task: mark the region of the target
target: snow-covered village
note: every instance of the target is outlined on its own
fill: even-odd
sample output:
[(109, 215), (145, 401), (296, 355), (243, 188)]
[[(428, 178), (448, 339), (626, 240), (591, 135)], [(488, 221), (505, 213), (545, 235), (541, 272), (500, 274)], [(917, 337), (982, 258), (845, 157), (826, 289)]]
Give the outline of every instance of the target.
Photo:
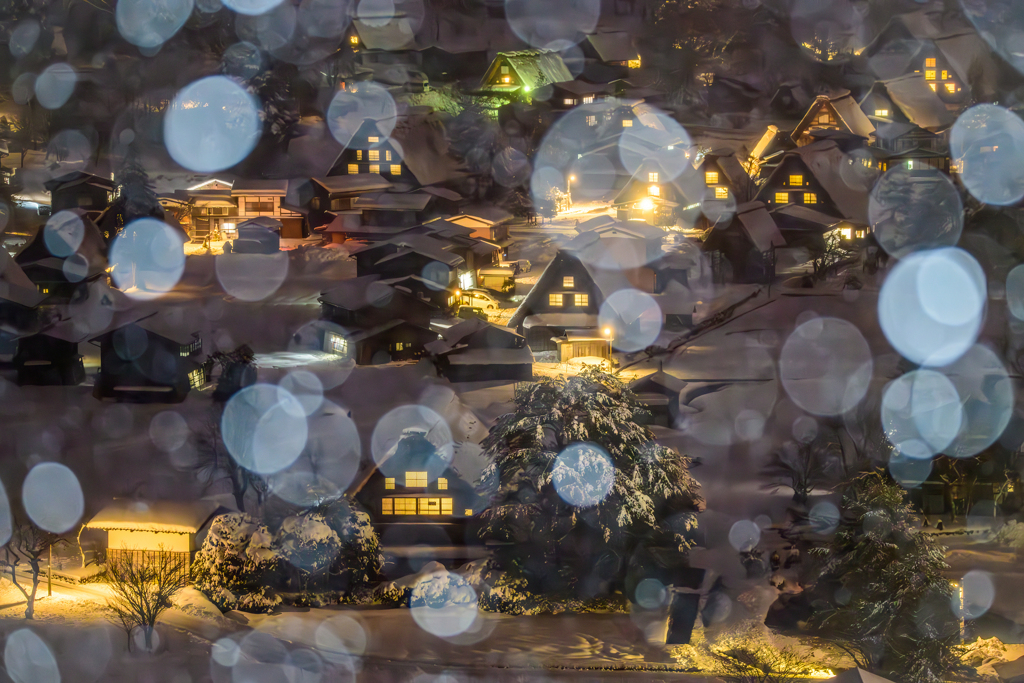
[(1024, 683), (1024, 10), (1014, 0), (5, 0), (0, 3), (0, 616), (0, 683), (441, 683), (583, 681), (730, 683)]

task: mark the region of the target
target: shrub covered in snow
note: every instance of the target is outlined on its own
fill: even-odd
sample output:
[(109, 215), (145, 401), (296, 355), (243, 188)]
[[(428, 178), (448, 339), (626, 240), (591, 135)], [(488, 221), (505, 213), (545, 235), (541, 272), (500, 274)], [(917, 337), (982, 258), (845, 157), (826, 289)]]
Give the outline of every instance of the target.
[(483, 444), (491, 461), (481, 478), (481, 491), (491, 496), (491, 508), (483, 514), (485, 537), (507, 544), (497, 557), (498, 567), (526, 579), (530, 591), (538, 593), (605, 594), (624, 587), (630, 559), (645, 548), (660, 547), (684, 551), (691, 545), (688, 535), (696, 527), (696, 513), (704, 507), (699, 485), (689, 473), (690, 458), (656, 443), (652, 431), (642, 423), (646, 409), (618, 378), (588, 368), (576, 377), (545, 378), (516, 392), (514, 412), (501, 417)]
[(290, 588), (297, 590), (306, 590), (326, 587), (328, 572), (340, 553), (341, 542), (334, 530), (326, 523), (322, 516), (315, 513), (291, 516), (283, 520), (277, 535), (277, 542), (289, 576)]
[(340, 541), (340, 549), (330, 569), (331, 586), (347, 595), (360, 588), (378, 579), (383, 566), (384, 560), (379, 541), (368, 514), (359, 509), (354, 502), (348, 499), (342, 499), (318, 508), (317, 512), (337, 535)]
[(1011, 519), (1006, 524), (1001, 527), (995, 535), (995, 541), (1019, 553), (1024, 552), (1024, 524)]
[(281, 567), (277, 544), (268, 529), (254, 518), (243, 513), (229, 513), (215, 518), (201, 549), (197, 553), (192, 568), (194, 585), (222, 610), (238, 609), (243, 611), (262, 612), (272, 610), (281, 601), (272, 588), (277, 582)]

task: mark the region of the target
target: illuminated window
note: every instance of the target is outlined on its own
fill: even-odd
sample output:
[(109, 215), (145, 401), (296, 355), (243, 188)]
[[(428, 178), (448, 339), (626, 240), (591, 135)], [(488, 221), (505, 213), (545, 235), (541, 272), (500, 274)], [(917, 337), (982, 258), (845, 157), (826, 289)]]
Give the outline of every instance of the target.
[(204, 372), (202, 368), (197, 368), (189, 373), (188, 376), (190, 387), (195, 388), (200, 388), (204, 383)]
[(856, 232), (856, 236), (859, 240), (865, 237), (865, 230), (857, 230)]
[(563, 279), (563, 288), (570, 289), (574, 287), (574, 276), (564, 276)]
[(401, 175), (402, 169), (401, 170), (401, 165), (391, 165), (390, 168), (390, 173), (393, 175)]
[(880, 117), (888, 117), (889, 115), (889, 110), (887, 109), (876, 109), (874, 113), (875, 116)]
[(466, 508), (464, 511), (465, 516), (472, 516), (473, 514), (473, 510), (470, 508)]
[(347, 355), (348, 349), (348, 343), (346, 338), (338, 334), (328, 332), (326, 350), (329, 352), (341, 355)]
[(659, 181), (659, 173), (657, 172), (649, 172), (648, 177), (649, 182), (654, 183), (660, 182)]
[(936, 72), (933, 68), (932, 70), (926, 70), (925, 73), (925, 79), (931, 81), (936, 79)]
[(596, 115), (588, 115), (586, 118), (587, 125), (592, 127), (597, 125), (597, 119)]
[(816, 204), (817, 202), (816, 193), (803, 193), (803, 204)]
[(826, 111), (823, 111), (818, 114), (817, 121), (818, 125), (830, 125), (834, 123), (833, 119), (830, 113)]
[(359, 41), (359, 39), (358, 35), (354, 34), (350, 36), (350, 44), (354, 45), (358, 45)]
[(728, 199), (728, 188), (724, 187), (715, 187), (715, 199)]
[(395, 478), (385, 478), (385, 490), (395, 490)]
[(649, 196), (660, 196), (660, 187), (657, 185), (650, 185), (649, 188)]
[(948, 78), (948, 71), (944, 70), (941, 73), (941, 79), (944, 80)]
[(441, 498), (441, 514), (446, 515), (452, 515), (453, 513), (452, 507), (453, 501), (451, 498)]
[(378, 164), (370, 164), (369, 167), (369, 173), (374, 174), (379, 174), (380, 172), (380, 165)]
[(437, 483), (438, 490), (448, 490), (448, 482), (446, 478), (438, 478)]
[(789, 184), (792, 186), (803, 186), (803, 179), (802, 175), (790, 175), (789, 178)]
[(575, 100), (571, 98), (566, 98), (562, 101), (564, 105), (569, 106), (575, 105)]
[(363, 159), (363, 150), (357, 150), (356, 153), (356, 157), (357, 161), (362, 161)]
[(925, 61), (925, 67), (932, 67), (932, 68), (936, 67), (936, 58), (932, 57), (934, 58), (926, 58)]
[(951, 83), (946, 83), (945, 85), (947, 92), (951, 93), (952, 94), (957, 92), (957, 87), (955, 83), (949, 82)]
[(405, 474), (405, 487), (427, 487), (427, 472), (417, 472), (407, 471)]
[(347, 168), (348, 175), (349, 174), (359, 174), (359, 168), (358, 164), (349, 164)]
[(590, 104), (594, 102), (594, 96), (592, 95), (587, 95), (582, 98), (582, 103), (585, 104)]
[(930, 83), (928, 84), (933, 91), (937, 91), (937, 87), (936, 83)]
[(630, 69), (637, 69), (641, 68), (641, 58), (638, 57), (637, 59), (632, 59), (627, 61), (627, 67)]
[(419, 507), (418, 514), (423, 515), (436, 515), (441, 513), (441, 498), (419, 498), (418, 503)]
[(505, 76), (503, 77), (502, 78), (502, 82), (506, 84), (510, 83), (511, 79), (510, 76)]
[(369, 136), (368, 138), (368, 142), (371, 143), (378, 143), (379, 141), (379, 137), (377, 136)]
[(788, 193), (784, 192), (776, 192), (774, 198), (774, 202), (781, 204), (785, 204), (789, 202), (789, 197)]
[(633, 126), (633, 122), (632, 119), (623, 119), (622, 122), (622, 127), (624, 128), (628, 128)]
[(563, 304), (563, 297), (561, 293), (556, 294), (549, 294), (549, 306), (557, 307), (561, 307)]
[(717, 171), (708, 171), (705, 174), (706, 185), (710, 185), (719, 184), (719, 175)]
[(387, 515), (393, 514), (394, 507), (393, 503), (393, 499), (382, 499), (382, 514)]
[(385, 160), (387, 161), (391, 161), (392, 159), (392, 154), (390, 150), (386, 150), (385, 153)]
[(510, 73), (509, 68), (509, 66), (505, 65), (504, 65), (500, 67), (500, 73), (503, 75), (508, 74)]
[(415, 498), (393, 498), (394, 510), (394, 514), (409, 515), (415, 515), (417, 499)]
[(369, 161), (380, 161), (380, 155), (379, 150), (369, 150)]
[(839, 231), (843, 240), (848, 240), (852, 239), (852, 228), (844, 228)]
[(589, 295), (584, 293), (576, 293), (574, 296), (574, 303), (576, 307), (585, 307), (589, 306)]

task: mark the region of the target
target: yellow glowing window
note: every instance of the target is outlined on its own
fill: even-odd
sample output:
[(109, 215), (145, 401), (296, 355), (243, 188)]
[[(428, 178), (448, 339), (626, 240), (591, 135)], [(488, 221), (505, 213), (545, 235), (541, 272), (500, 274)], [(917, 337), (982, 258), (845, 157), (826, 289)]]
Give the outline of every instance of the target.
[(852, 239), (852, 228), (844, 228), (839, 231), (843, 240), (848, 240)]
[(362, 161), (363, 159), (363, 150), (357, 150), (356, 153), (356, 157), (357, 161)]
[(502, 82), (507, 84), (510, 83), (511, 80), (510, 76), (503, 76), (502, 78)]
[(390, 150), (386, 150), (385, 153), (385, 160), (387, 161), (391, 161), (392, 159), (392, 154)]
[(594, 96), (592, 95), (587, 95), (582, 98), (582, 103), (585, 104), (590, 104), (594, 102)]
[(428, 482), (427, 472), (417, 472), (407, 471), (405, 474), (405, 487), (426, 487)]
[(856, 236), (859, 240), (860, 239), (865, 237), (865, 230), (857, 230), (856, 232)]
[(622, 127), (624, 128), (628, 128), (633, 126), (633, 122), (632, 119), (623, 119), (622, 122)]
[(382, 499), (382, 514), (387, 515), (393, 514), (394, 508), (392, 499)]
[(473, 514), (473, 510), (470, 508), (466, 508), (464, 511), (465, 516), (472, 516)]
[(453, 515), (453, 500), (450, 498), (441, 498), (441, 514), (446, 515)]
[(378, 164), (370, 164), (369, 169), (369, 173), (374, 174), (379, 174), (380, 172), (380, 165)]
[(574, 287), (574, 276), (564, 276), (563, 279), (563, 288), (570, 289)]
[(401, 175), (402, 169), (401, 170), (401, 165), (391, 165), (390, 168), (390, 173), (393, 175)]
[(715, 187), (715, 199), (728, 199), (728, 189), (725, 187)]
[(574, 303), (576, 307), (587, 307), (589, 304), (589, 295), (584, 293), (578, 293), (574, 295)]
[(933, 91), (936, 91), (937, 89), (936, 83), (930, 83), (928, 84)]
[(395, 490), (395, 478), (385, 478), (385, 490)]
[(369, 136), (368, 138), (368, 142), (371, 143), (378, 143), (379, 141), (379, 137), (377, 136)]
[(592, 127), (597, 125), (597, 119), (596, 115), (588, 115), (586, 118), (587, 125)]
[(659, 181), (659, 173), (657, 172), (649, 172), (648, 177), (649, 182), (654, 183), (660, 182)]
[(709, 171), (705, 173), (706, 185), (713, 185), (719, 183), (719, 175), (717, 171)]
[(649, 196), (660, 196), (660, 187), (657, 185), (650, 185), (649, 188)]
[(369, 150), (369, 161), (380, 161), (380, 155), (379, 150)]
[(932, 67), (932, 68), (936, 67), (936, 58), (926, 58), (925, 61), (925, 67)]
[(354, 34), (350, 36), (350, 44), (354, 45), (358, 45), (359, 41), (359, 39), (358, 35)]
[(558, 293), (559, 294), (549, 294), (549, 306), (557, 307), (561, 307), (563, 304), (563, 299), (562, 294)]
[(448, 482), (446, 478), (439, 478), (437, 481), (437, 486), (438, 490), (448, 490)]
[(929, 70), (925, 70), (925, 78), (930, 81), (936, 79), (936, 71), (933, 69)]
[(945, 86), (948, 92), (951, 93), (956, 93), (957, 91), (957, 87), (955, 83), (946, 83)]
[(802, 175), (790, 175), (789, 178), (789, 184), (792, 186), (803, 186), (803, 179)]
[(347, 355), (348, 347), (347, 339), (340, 335), (332, 333), (327, 333), (327, 346), (326, 350), (330, 352), (343, 355)]
[(784, 192), (776, 192), (774, 198), (775, 202), (781, 204), (785, 204), (789, 202), (789, 197), (788, 193)]
[(575, 104), (575, 100), (571, 98), (564, 98), (563, 103), (566, 106), (571, 106)]
[(889, 110), (887, 109), (876, 109), (874, 113), (876, 117), (888, 117), (889, 115)]
[(434, 515), (441, 514), (441, 498), (420, 498), (418, 501), (418, 514), (423, 515)]
[(813, 204), (817, 203), (817, 198), (815, 193), (803, 193), (803, 204)]
[(946, 79), (950, 76), (948, 76), (948, 71), (944, 70), (942, 70), (941, 75), (941, 79), (945, 80)]
[(347, 168), (348, 168), (348, 173), (351, 174), (359, 174), (359, 169), (358, 164), (349, 164)]
[(639, 57), (635, 59), (628, 60), (627, 65), (628, 69), (637, 69), (641, 68), (642, 61)]
[(393, 498), (394, 508), (394, 514), (409, 515), (415, 515), (417, 511), (417, 498)]

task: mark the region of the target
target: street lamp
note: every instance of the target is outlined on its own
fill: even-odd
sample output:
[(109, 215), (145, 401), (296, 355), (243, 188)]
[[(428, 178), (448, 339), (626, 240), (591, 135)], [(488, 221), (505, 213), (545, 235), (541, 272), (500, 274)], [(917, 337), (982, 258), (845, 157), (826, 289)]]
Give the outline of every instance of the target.
[(612, 350), (613, 330), (611, 326), (606, 326), (602, 331), (604, 337), (606, 337), (608, 344), (608, 358), (611, 359)]
[(571, 183), (575, 181), (576, 179), (574, 175), (570, 175), (567, 184), (567, 196), (570, 209), (572, 205), (571, 190)]

